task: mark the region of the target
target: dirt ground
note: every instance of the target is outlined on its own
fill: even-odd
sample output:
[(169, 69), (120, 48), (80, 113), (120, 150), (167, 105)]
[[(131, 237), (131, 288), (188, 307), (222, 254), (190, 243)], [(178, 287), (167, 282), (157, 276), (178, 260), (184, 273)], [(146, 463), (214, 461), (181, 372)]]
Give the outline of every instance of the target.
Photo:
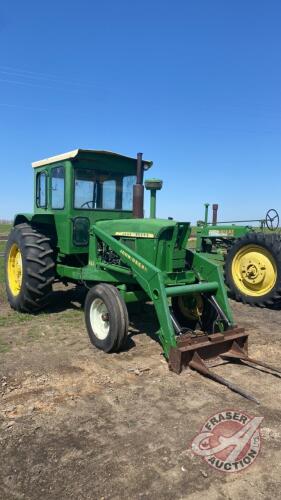
[[(188, 369), (179, 376), (170, 372), (155, 338), (157, 326), (150, 304), (138, 311), (134, 309), (130, 311), (130, 337), (127, 350), (119, 354), (107, 355), (93, 348), (87, 337), (79, 295), (71, 291), (56, 291), (53, 304), (47, 313), (35, 316), (21, 315), (11, 311), (2, 296), (0, 308), (0, 451), (1, 455), (0, 480), (0, 499), (41, 499), (194, 499), (222, 499), (279, 498), (281, 483), (281, 379), (245, 366), (221, 365), (215, 371), (251, 391), (262, 402), (259, 406)], [(234, 474), (225, 474), (216, 471), (191, 452), (190, 445), (192, 439), (210, 415), (228, 408), (247, 412), (251, 415), (265, 417), (262, 426), (262, 450), (255, 463), (246, 471)], [(281, 311), (255, 309), (232, 302), (236, 322), (252, 332), (250, 350), (252, 355), (281, 367)]]

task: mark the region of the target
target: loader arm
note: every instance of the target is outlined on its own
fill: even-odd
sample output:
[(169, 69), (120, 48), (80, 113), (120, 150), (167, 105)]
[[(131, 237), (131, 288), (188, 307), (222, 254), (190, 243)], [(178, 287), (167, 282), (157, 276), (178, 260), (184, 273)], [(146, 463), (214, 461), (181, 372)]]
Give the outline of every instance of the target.
[(174, 330), (171, 319), (162, 272), (156, 267), (131, 249), (110, 235), (96, 224), (92, 229), (94, 235), (104, 242), (119, 256), (121, 260), (131, 268), (133, 275), (141, 287), (147, 294), (154, 304), (160, 327), (158, 334), (166, 357), (168, 358), (171, 347), (176, 347), (176, 339)]
[[(160, 327), (158, 334), (166, 357), (168, 358), (170, 349), (177, 346), (177, 342), (169, 308), (168, 297), (175, 296), (185, 295), (193, 293), (216, 293), (219, 285), (217, 281), (202, 282), (190, 284), (184, 284), (176, 286), (165, 286), (164, 276), (161, 270), (152, 264), (136, 252), (113, 237), (96, 224), (92, 228), (92, 235), (107, 244), (120, 258), (122, 262), (129, 266), (135, 279), (153, 302), (156, 312)], [(210, 268), (213, 264), (208, 261)], [(94, 245), (96, 248), (96, 241)]]

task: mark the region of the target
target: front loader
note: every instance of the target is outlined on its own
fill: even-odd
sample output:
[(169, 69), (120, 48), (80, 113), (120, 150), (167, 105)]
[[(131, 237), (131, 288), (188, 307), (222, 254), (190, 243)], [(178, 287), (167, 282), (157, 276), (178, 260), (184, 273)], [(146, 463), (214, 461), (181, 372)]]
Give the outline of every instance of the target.
[(177, 373), (187, 366), (223, 384), (250, 399), (257, 400), (245, 391), (214, 373), (210, 368), (211, 363), (234, 360), (274, 369), (249, 357), (247, 353), (248, 334), (234, 323), (227, 296), (220, 265), (203, 255), (186, 249), (191, 230), (190, 223), (156, 218), (156, 193), (163, 185), (158, 179), (147, 180), (145, 186), (151, 193), (151, 205), (150, 218), (143, 218), (143, 200), (144, 196), (143, 173), (152, 166), (152, 162), (143, 161), (140, 152), (135, 159), (109, 152), (88, 150), (76, 150), (34, 163), (35, 183), (34, 214), (17, 214), (7, 243), (5, 264), (7, 297), (12, 308), (24, 312), (37, 312), (48, 303), (54, 281), (82, 284), (88, 289), (84, 307), (86, 327), (91, 341), (96, 347), (108, 353), (117, 352), (126, 347), (129, 323), (127, 303), (149, 301), (153, 303), (159, 325), (158, 336), (170, 369)]

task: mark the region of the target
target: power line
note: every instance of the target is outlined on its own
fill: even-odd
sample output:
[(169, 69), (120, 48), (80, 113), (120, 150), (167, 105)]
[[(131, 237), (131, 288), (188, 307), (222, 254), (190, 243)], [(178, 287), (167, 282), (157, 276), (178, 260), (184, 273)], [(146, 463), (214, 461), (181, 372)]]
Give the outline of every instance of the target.
[[(12, 77), (21, 78), (25, 81), (32, 80), (41, 80), (56, 84), (57, 83), (63, 85), (86, 88), (97, 88), (97, 85), (93, 84), (94, 83), (89, 83), (67, 79), (58, 78), (57, 76), (48, 74), (15, 68), (10, 67), (1, 65), (0, 67), (0, 71), (3, 75), (7, 75)], [(15, 83), (15, 81), (12, 82)]]

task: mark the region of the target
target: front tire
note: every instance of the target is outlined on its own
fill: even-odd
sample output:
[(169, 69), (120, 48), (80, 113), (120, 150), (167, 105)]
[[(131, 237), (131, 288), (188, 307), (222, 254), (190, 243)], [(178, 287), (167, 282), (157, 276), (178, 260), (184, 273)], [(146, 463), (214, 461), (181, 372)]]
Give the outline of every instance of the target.
[(279, 235), (250, 232), (243, 237), (238, 239), (230, 249), (226, 257), (225, 264), (225, 281), (230, 291), (231, 297), (238, 301), (255, 306), (266, 307), (279, 306), (281, 299), (281, 239)]
[(86, 326), (90, 340), (95, 347), (106, 352), (118, 352), (122, 347), (126, 339), (129, 325), (127, 307), (118, 289), (112, 285), (101, 283), (90, 289), (86, 297), (84, 310)]
[(30, 313), (38, 311), (47, 305), (52, 289), (52, 284), (55, 278), (55, 270), (54, 253), (50, 243), (50, 239), (33, 228), (27, 223), (23, 223), (14, 227), (10, 233), (7, 243), (5, 253), (5, 277), (7, 297), (11, 307), (17, 311)]
[(214, 307), (206, 297), (198, 293), (194, 293), (196, 294), (172, 297), (172, 308), (178, 321), (182, 327), (186, 327), (192, 330), (200, 329), (203, 333), (213, 333), (217, 331), (216, 318), (217, 320), (217, 313)]
[(195, 330), (199, 321), (200, 321), (203, 311), (204, 305), (203, 300), (200, 294), (194, 294), (190, 296), (178, 296), (172, 297), (172, 308), (176, 317), (179, 322), (181, 326), (189, 328)]

